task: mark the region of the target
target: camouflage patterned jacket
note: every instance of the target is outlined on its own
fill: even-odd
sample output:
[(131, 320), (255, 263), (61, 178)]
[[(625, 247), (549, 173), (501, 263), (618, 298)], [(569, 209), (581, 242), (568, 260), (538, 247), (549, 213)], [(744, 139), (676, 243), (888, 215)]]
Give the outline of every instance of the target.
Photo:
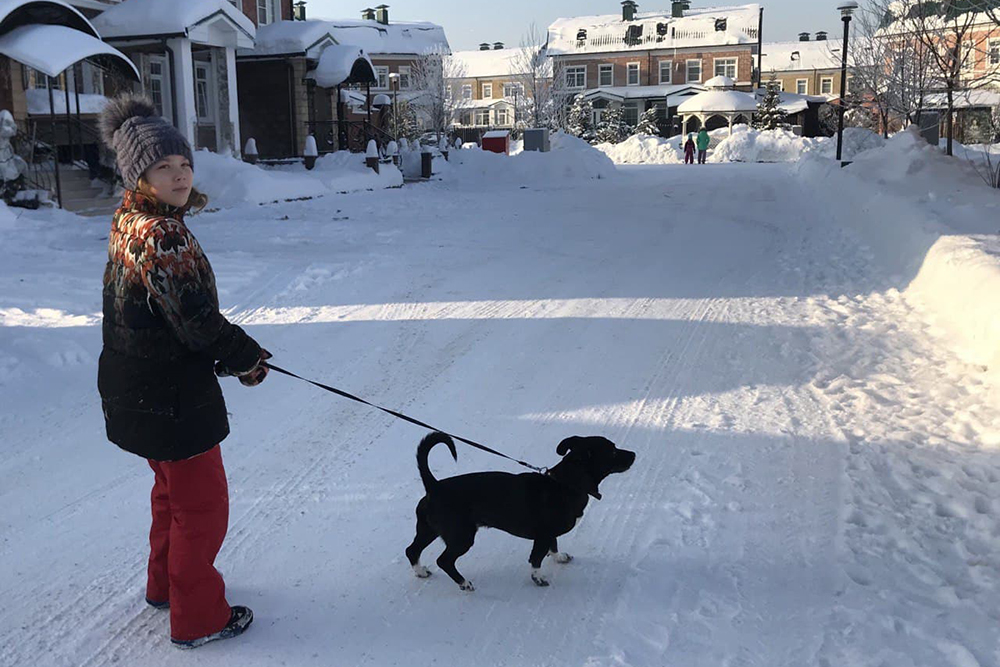
[(100, 360), (98, 382), (109, 440), (126, 450), (152, 460), (179, 460), (200, 454), (222, 441), (229, 433), (225, 403), (212, 367), (218, 359), (233, 372), (249, 371), (259, 360), (260, 346), (220, 313), (214, 274), (204, 252), (183, 221), (183, 211), (160, 203), (137, 192), (127, 191), (113, 218), (103, 292), (103, 349)]

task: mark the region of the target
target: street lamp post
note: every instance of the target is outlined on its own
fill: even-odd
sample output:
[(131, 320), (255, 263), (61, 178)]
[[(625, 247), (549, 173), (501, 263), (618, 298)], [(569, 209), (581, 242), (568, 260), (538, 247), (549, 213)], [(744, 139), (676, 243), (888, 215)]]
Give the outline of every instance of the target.
[(393, 132), (394, 138), (398, 143), (399, 139), (398, 93), (400, 84), (400, 76), (398, 72), (389, 73), (390, 86), (393, 91)]
[(838, 135), (836, 160), (842, 165), (844, 120), (846, 109), (847, 76), (848, 54), (850, 21), (854, 12), (860, 7), (856, 0), (846, 0), (838, 6), (844, 25), (844, 32), (842, 52), (840, 98), (840, 110), (838, 116)]

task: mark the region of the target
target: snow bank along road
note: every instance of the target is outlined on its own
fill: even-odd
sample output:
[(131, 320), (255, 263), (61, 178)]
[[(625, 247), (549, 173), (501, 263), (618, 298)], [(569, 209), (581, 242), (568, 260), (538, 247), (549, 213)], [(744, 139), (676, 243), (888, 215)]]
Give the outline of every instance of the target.
[[(433, 566), (441, 542), (424, 555), (436, 576), (415, 580), (402, 554), (412, 535), (414, 505), (422, 493), (413, 456), (421, 430), (281, 376), (252, 391), (226, 381), (234, 432), (223, 447), (233, 496), (230, 533), (219, 559), (232, 602), (253, 606), (257, 622), (247, 636), (184, 655), (191, 665), (538, 665), (984, 666), (1000, 664), (1000, 453), (1000, 422), (981, 369), (962, 363), (913, 309), (873, 255), (780, 166), (625, 167), (621, 177), (554, 189), (423, 186), (215, 213), (190, 221), (218, 272), (222, 301), (281, 364), (543, 465), (556, 462), (555, 444), (570, 434), (602, 434), (639, 454), (632, 471), (609, 479), (577, 528), (559, 544), (577, 558), (569, 565), (545, 564), (553, 586), (540, 590), (528, 580), (528, 542), (486, 530), (459, 566), (478, 588), (465, 594)], [(145, 463), (106, 444), (96, 389), (101, 276), (107, 222), (23, 220), (2, 239), (8, 251), (0, 276), (0, 665), (173, 665), (179, 658), (167, 640), (167, 616), (142, 603), (150, 475)], [(460, 446), (457, 466), (439, 449), (430, 458), (437, 476), (484, 469), (516, 470), (503, 460)]]

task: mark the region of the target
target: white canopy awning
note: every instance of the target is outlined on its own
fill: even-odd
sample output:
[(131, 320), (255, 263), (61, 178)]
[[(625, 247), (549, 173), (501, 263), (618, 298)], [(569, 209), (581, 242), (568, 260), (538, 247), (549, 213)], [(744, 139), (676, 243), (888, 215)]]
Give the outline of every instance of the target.
[(678, 113), (685, 114), (736, 113), (757, 112), (757, 102), (753, 94), (729, 90), (711, 90), (691, 97), (678, 107)]
[(63, 25), (90, 34), (95, 37), (100, 37), (93, 25), (75, 8), (59, 0), (1, 0), (0, 5), (0, 33), (5, 33), (23, 25), (44, 24)]
[(22, 26), (0, 36), (0, 53), (52, 77), (56, 77), (75, 63), (85, 60), (90, 60), (103, 67), (127, 71), (139, 81), (139, 73), (134, 64), (121, 52), (89, 34), (61, 25), (36, 24)]
[(316, 81), (317, 85), (327, 88), (333, 88), (345, 82), (354, 83), (375, 83), (377, 79), (374, 66), (366, 53), (360, 47), (339, 44), (327, 46), (320, 56), (316, 69), (310, 72), (306, 77)]

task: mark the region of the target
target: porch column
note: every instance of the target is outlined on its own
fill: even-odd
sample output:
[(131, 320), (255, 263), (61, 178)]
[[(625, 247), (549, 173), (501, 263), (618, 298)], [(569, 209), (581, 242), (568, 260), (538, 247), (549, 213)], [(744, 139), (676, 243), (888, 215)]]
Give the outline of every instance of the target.
[(729, 130), (729, 136), (732, 136), (733, 130), (734, 121), (734, 117), (731, 113), (728, 117), (729, 124), (728, 122)]
[(242, 145), (239, 112), (239, 104), (237, 82), (236, 49), (228, 46), (225, 50), (228, 97), (228, 113), (231, 124), (233, 145), (231, 149), (233, 154), (237, 159), (242, 157)]
[(174, 120), (175, 127), (186, 137), (193, 147), (197, 148), (196, 135), (197, 114), (194, 94), (195, 84), (193, 60), (190, 40), (186, 38), (167, 39), (167, 46), (172, 50), (174, 58), (174, 72), (171, 73), (175, 89), (171, 91), (175, 96), (177, 108), (177, 116)]

